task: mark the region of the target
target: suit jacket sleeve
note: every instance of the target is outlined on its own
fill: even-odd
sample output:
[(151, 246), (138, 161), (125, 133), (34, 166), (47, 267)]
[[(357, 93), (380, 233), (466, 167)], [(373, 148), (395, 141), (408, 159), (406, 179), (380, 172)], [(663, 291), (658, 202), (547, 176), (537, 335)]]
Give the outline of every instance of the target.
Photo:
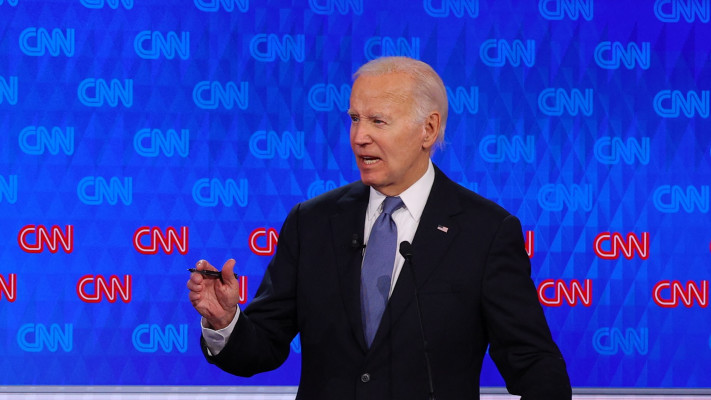
[(491, 245), (487, 260), (483, 286), (483, 305), (490, 345), (490, 355), (504, 378), (509, 392), (522, 396), (522, 400), (567, 400), (572, 397), (570, 384), (565, 363), (551, 336), (535, 287), (530, 277), (530, 262), (525, 250), (520, 222), (516, 217), (509, 215), (500, 224)]
[(261, 372), (272, 370), (282, 365), (290, 353), (290, 344), (297, 332), (296, 299), (296, 274), (299, 252), (298, 240), (299, 204), (290, 211), (280, 233), (277, 250), (269, 265), (254, 299), (240, 315), (234, 329), (224, 348), (216, 357), (208, 353), (203, 339), (201, 336), (201, 347), (206, 358), (209, 362), (234, 375), (248, 377)]

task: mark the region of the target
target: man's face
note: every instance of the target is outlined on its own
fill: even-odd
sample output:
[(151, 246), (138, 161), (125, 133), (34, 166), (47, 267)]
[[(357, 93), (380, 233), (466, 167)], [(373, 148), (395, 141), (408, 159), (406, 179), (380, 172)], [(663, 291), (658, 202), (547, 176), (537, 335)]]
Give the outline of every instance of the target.
[(412, 91), (413, 80), (403, 73), (391, 73), (378, 76), (359, 76), (354, 83), (351, 92), (349, 114), (351, 118), (350, 142), (363, 182), (388, 196), (397, 196), (419, 179), (427, 169), (430, 149), (436, 138), (436, 132), (431, 132), (430, 117), (423, 122), (416, 121)]

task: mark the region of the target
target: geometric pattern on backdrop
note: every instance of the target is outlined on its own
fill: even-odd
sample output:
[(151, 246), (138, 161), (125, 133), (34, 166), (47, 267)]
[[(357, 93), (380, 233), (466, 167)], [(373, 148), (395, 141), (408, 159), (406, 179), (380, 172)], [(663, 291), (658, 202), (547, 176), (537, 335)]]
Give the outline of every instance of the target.
[[(247, 379), (227, 375), (205, 362), (199, 348), (199, 318), (186, 297), (187, 268), (203, 257), (218, 265), (231, 256), (237, 260), (242, 303), (250, 302), (277, 242), (281, 224), (292, 205), (358, 178), (348, 141), (348, 102), (354, 69), (380, 55), (406, 55), (428, 62), (444, 77), (451, 105), (445, 146), (433, 159), (453, 180), (501, 204), (521, 219), (535, 283), (555, 338), (565, 356), (574, 387), (692, 388), (711, 387), (711, 315), (708, 311), (711, 250), (709, 210), (711, 177), (711, 0), (602, 1), (594, 0), (495, 1), (491, 0), (313, 0), (303, 1), (197, 0), (180, 2), (153, 0), (0, 0), (0, 320), (0, 385), (297, 385), (301, 351), (297, 338), (285, 367)], [(483, 386), (503, 383), (489, 359), (481, 376)]]

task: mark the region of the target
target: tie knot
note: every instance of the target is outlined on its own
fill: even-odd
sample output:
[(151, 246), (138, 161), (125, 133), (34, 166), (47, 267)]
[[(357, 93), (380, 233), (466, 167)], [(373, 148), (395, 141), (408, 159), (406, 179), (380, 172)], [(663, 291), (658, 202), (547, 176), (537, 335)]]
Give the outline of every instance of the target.
[(404, 205), (400, 197), (395, 197), (389, 196), (384, 199), (383, 205), (383, 213), (386, 214), (391, 215), (394, 211), (398, 209)]

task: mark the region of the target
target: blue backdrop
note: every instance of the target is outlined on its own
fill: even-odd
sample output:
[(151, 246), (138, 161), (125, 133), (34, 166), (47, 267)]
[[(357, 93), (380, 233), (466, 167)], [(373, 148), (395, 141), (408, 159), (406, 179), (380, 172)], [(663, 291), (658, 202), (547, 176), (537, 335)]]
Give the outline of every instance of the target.
[[(710, 197), (711, 167), (711, 0), (546, 0), (532, 1), (456, 0), (390, 1), (360, 0), (136, 0), (0, 0), (0, 385), (297, 385), (301, 347), (296, 339), (285, 367), (248, 379), (229, 376), (204, 361), (199, 349), (199, 318), (186, 297), (187, 268), (203, 257), (218, 265), (231, 256), (237, 260), (245, 303), (251, 300), (277, 242), (280, 225), (293, 204), (359, 178), (349, 146), (347, 111), (352, 72), (367, 60), (383, 55), (407, 55), (429, 63), (443, 76), (451, 105), (445, 147), (433, 159), (451, 178), (501, 204), (521, 219), (539, 297), (566, 360), (574, 387), (711, 388), (711, 316), (708, 310), (711, 251)], [(501, 378), (488, 360), (482, 378), (483, 385), (502, 385)]]

